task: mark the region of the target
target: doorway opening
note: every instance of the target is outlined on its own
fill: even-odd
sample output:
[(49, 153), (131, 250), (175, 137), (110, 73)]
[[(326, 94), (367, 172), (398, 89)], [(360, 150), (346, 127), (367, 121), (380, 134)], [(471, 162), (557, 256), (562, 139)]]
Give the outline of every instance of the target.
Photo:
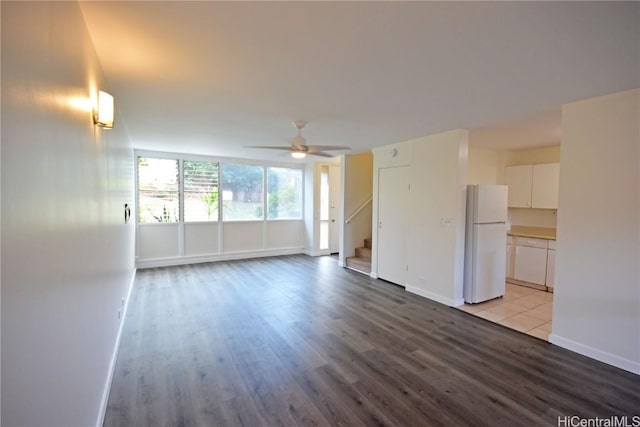
[(340, 176), (340, 167), (337, 165), (331, 165), (327, 164), (320, 167), (320, 210), (319, 214), (320, 228), (320, 233), (319, 250), (328, 250), (330, 254), (338, 253), (339, 249), (339, 224), (337, 220), (339, 214)]
[(324, 250), (329, 249), (329, 195), (330, 191), (329, 186), (329, 165), (322, 165), (320, 173), (320, 240), (319, 249)]

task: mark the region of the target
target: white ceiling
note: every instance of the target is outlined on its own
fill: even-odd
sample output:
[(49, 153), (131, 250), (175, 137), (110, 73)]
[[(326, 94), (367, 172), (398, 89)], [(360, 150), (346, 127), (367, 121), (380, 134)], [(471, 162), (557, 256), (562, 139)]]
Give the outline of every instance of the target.
[(310, 121), (304, 132), (310, 144), (350, 145), (355, 152), (456, 128), (472, 129), (472, 145), (518, 149), (559, 143), (560, 105), (569, 102), (640, 86), (640, 2), (254, 2), (81, 2), (81, 7), (116, 104), (136, 148), (252, 158), (288, 159), (286, 153), (242, 148), (246, 145), (286, 145), (295, 134), (291, 121), (298, 118)]

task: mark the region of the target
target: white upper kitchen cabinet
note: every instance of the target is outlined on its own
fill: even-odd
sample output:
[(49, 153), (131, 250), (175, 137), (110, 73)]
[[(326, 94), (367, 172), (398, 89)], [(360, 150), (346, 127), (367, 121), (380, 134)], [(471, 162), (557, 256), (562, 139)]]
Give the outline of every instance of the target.
[(508, 207), (525, 208), (558, 209), (559, 171), (559, 163), (547, 164), (511, 166), (506, 168), (506, 181), (509, 188), (508, 203)]
[(533, 166), (532, 185), (532, 207), (536, 208), (551, 209), (558, 209), (559, 173), (559, 163), (552, 164), (542, 164)]
[(533, 165), (523, 165), (521, 166), (510, 166), (506, 168), (506, 181), (509, 188), (508, 191), (508, 207), (531, 208), (531, 196), (533, 173)]

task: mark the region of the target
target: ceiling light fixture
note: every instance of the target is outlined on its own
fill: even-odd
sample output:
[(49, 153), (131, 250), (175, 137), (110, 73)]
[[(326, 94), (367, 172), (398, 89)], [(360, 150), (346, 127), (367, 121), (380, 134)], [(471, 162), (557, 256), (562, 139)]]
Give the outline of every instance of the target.
[(295, 152), (291, 152), (291, 157), (295, 159), (302, 159), (306, 157), (306, 153), (297, 151), (293, 151)]
[(94, 110), (94, 125), (108, 129), (113, 128), (114, 122), (114, 101), (113, 96), (103, 91), (98, 91), (98, 105), (96, 110)]

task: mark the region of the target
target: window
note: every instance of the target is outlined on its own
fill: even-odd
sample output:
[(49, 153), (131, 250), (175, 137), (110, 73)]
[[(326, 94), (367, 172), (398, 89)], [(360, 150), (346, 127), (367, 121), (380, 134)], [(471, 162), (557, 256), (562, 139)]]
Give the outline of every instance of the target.
[(218, 163), (198, 161), (191, 161), (185, 160), (183, 164), (184, 194), (183, 198), (184, 208), (184, 222), (210, 221), (217, 221), (219, 216), (219, 196), (218, 173)]
[(264, 175), (264, 168), (260, 166), (229, 164), (222, 164), (222, 194), (223, 218), (225, 221), (244, 220), (262, 220), (264, 217), (263, 179)]
[(138, 197), (139, 219), (139, 223), (158, 223), (177, 222), (179, 218), (179, 196), (178, 173), (178, 161), (174, 159), (164, 159), (144, 157), (138, 157)]
[(187, 160), (179, 157), (173, 158), (147, 157), (145, 153), (139, 153), (137, 157), (138, 193), (138, 222), (143, 224), (156, 223), (196, 222), (237, 221), (286, 220), (301, 220), (303, 216), (303, 170), (299, 168), (275, 167), (258, 165), (221, 163), (203, 158), (199, 160)]
[(268, 194), (267, 193), (268, 207), (268, 219), (302, 219), (302, 170), (298, 169), (268, 167), (267, 172)]

